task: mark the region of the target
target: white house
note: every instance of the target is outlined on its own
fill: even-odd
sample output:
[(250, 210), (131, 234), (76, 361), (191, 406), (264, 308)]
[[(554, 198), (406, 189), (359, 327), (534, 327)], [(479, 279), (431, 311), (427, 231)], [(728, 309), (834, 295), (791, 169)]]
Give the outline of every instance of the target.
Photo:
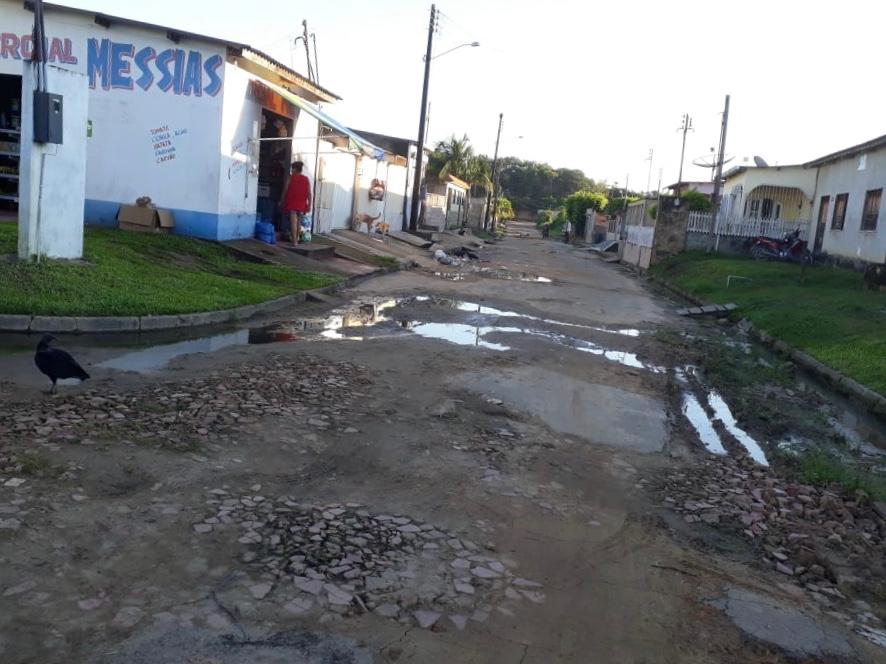
[(819, 158), (806, 164), (811, 172), (817, 172), (817, 180), (813, 216), (816, 222), (815, 248), (831, 256), (857, 262), (886, 263), (886, 221), (881, 220), (881, 199), (886, 180), (886, 135)]
[[(174, 212), (176, 233), (217, 240), (252, 236), (257, 215), (271, 215), (291, 160), (304, 161), (307, 175), (316, 183), (316, 221), (326, 229), (347, 226), (362, 199), (354, 193), (366, 177), (380, 173), (375, 164), (384, 160), (385, 153), (317, 108), (339, 97), (250, 46), (127, 19), (47, 4), (45, 16), (49, 64), (84, 75), (89, 88), (88, 103), (85, 222), (114, 225), (119, 206), (148, 195), (156, 205)], [(20, 0), (0, 0), (0, 129), (11, 132), (0, 136), (0, 207), (14, 208), (17, 197), (16, 129), (21, 126), (21, 81), (23, 61), (31, 57), (33, 15)]]

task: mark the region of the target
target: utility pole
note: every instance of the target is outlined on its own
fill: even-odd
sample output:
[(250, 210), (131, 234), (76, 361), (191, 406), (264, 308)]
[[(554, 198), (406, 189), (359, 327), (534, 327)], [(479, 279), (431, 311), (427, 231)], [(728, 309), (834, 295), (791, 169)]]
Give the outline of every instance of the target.
[(712, 218), (715, 231), (714, 250), (717, 251), (719, 244), (719, 227), (718, 220), (720, 207), (721, 185), (723, 166), (724, 161), (730, 99), (730, 95), (726, 95), (722, 119), (719, 150), (716, 162), (716, 173), (714, 183), (714, 188), (712, 198)]
[[(682, 174), (684, 162), (686, 141), (687, 132), (693, 130), (692, 123), (692, 119), (687, 112), (683, 117), (682, 126), (677, 130), (682, 132), (682, 143), (678, 182), (678, 188), (682, 183)], [(678, 191), (679, 196), (680, 191)]]
[(436, 8), (433, 3), (431, 6), (428, 33), (423, 85), (420, 113), (416, 159), (411, 206), (410, 223), (410, 231), (416, 231), (418, 227), (422, 178), (422, 164), (426, 133), (426, 120), (433, 41), (436, 19)]
[(316, 79), (316, 82), (319, 86), (319, 63), (318, 59), (317, 50), (316, 33), (311, 33), (311, 37), (313, 45), (314, 53), (314, 71)]
[(307, 70), (309, 81), (316, 82), (313, 68), (311, 60), (307, 22), (304, 19), (302, 23), (303, 27), (303, 33), (302, 37), (303, 38), (307, 61)]
[(646, 192), (647, 196), (650, 192), (651, 180), (651, 176), (653, 161), (653, 149), (650, 147), (648, 156), (646, 160), (649, 161), (649, 167), (648, 172)]
[[(491, 172), (492, 190), (492, 223), (495, 224), (495, 216), (497, 212), (498, 195), (497, 182), (497, 166), (498, 154), (503, 118), (503, 113), (500, 113), (497, 134), (494, 156)], [(484, 231), (489, 226), (490, 218), (490, 207), (487, 203), (484, 221)]]

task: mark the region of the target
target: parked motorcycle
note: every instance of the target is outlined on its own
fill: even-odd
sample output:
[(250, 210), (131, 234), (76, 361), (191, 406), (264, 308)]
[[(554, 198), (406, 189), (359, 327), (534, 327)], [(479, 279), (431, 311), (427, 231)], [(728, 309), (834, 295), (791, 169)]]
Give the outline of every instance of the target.
[(794, 262), (803, 262), (812, 263), (813, 258), (806, 241), (800, 238), (800, 228), (785, 234), (781, 239), (759, 236), (749, 240), (749, 250), (752, 257), (756, 259), (770, 259)]

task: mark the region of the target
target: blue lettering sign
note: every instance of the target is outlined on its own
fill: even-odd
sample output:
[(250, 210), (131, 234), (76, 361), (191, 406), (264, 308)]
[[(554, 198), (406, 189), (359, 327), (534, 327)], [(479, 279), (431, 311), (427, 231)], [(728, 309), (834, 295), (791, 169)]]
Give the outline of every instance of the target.
[(184, 58), (185, 54), (182, 49), (175, 49), (174, 56), (174, 73), (173, 90), (174, 94), (178, 95), (182, 94), (183, 81), (184, 75)]
[(196, 96), (202, 96), (202, 55), (196, 51), (189, 51), (184, 73), (182, 89), (182, 94), (190, 96), (192, 93)]
[(151, 47), (145, 47), (138, 51), (135, 56), (134, 60), (141, 73), (139, 77), (135, 82), (138, 86), (144, 90), (148, 90), (153, 83), (154, 77), (149, 65), (151, 61), (156, 58), (156, 51)]
[(215, 55), (206, 59), (204, 65), (204, 69), (209, 77), (209, 82), (204, 88), (204, 92), (212, 97), (216, 96), (222, 87), (222, 80), (217, 71), (223, 63), (223, 58), (219, 55)]
[[(87, 42), (87, 74), (90, 88), (133, 90), (136, 85), (144, 91), (149, 90), (155, 83), (161, 91), (188, 96), (217, 95), (223, 87), (223, 79), (219, 70), (224, 63), (222, 55), (213, 55), (205, 59), (198, 50), (166, 49), (158, 53), (150, 46), (137, 49), (132, 43), (90, 38)], [(53, 40), (50, 48), (54, 59), (75, 64), (78, 59), (73, 55), (70, 40)], [(17, 53), (31, 48), (31, 44), (24, 39), (15, 42), (0, 35), (0, 53), (6, 47), (3, 55)]]
[(110, 89), (110, 40), (103, 38), (100, 42), (96, 39), (92, 38), (87, 41), (87, 75), (89, 79), (89, 87), (93, 90), (96, 86), (96, 81), (97, 77), (101, 76), (101, 87), (106, 90)]
[(157, 54), (155, 62), (157, 68), (161, 75), (161, 77), (157, 84), (159, 89), (167, 93), (173, 86), (173, 75), (169, 68), (169, 64), (174, 58), (174, 51), (171, 49), (167, 49)]
[(134, 46), (131, 44), (112, 42), (111, 47), (111, 87), (117, 89), (133, 89), (133, 82), (129, 75), (131, 66), (130, 61), (123, 58), (132, 58), (134, 54)]

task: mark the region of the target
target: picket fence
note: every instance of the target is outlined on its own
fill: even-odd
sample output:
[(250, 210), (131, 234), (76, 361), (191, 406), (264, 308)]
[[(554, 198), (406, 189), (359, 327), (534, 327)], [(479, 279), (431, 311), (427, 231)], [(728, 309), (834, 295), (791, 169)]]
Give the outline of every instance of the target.
[(722, 236), (745, 237), (751, 237), (764, 236), (774, 238), (781, 238), (786, 234), (800, 228), (800, 239), (808, 239), (810, 227), (810, 222), (806, 220), (767, 220), (747, 218), (720, 218), (719, 223), (715, 229), (711, 213), (690, 212), (687, 230), (693, 233), (716, 233)]

